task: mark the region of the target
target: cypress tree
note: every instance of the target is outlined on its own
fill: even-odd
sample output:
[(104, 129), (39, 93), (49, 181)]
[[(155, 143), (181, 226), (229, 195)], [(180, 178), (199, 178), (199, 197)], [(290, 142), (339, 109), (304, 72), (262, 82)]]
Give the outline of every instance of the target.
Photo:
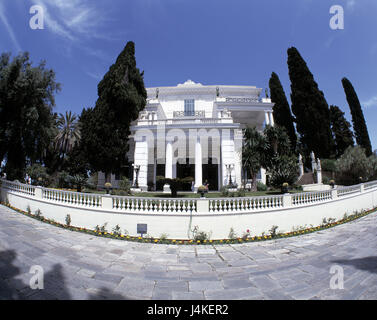
[(116, 61), (110, 68), (98, 86), (98, 99), (94, 108), (84, 109), (80, 117), (81, 129), (81, 142), (86, 154), (88, 158), (88, 162), (93, 170), (98, 171), (103, 171), (106, 175), (106, 181), (110, 181), (110, 174), (120, 171), (121, 167), (128, 163), (126, 156), (128, 149), (128, 140), (131, 122), (137, 119), (140, 111), (145, 108), (147, 95), (144, 85), (143, 75), (136, 66), (135, 51), (135, 47), (133, 42), (128, 42), (123, 51), (121, 52)]
[(336, 153), (337, 157), (340, 157), (348, 147), (354, 145), (353, 134), (351, 130), (351, 124), (346, 120), (344, 116), (344, 112), (342, 112), (338, 106), (330, 105), (330, 115), (331, 125), (335, 140), (336, 146)]
[(285, 129), (289, 137), (291, 148), (294, 152), (296, 148), (297, 138), (295, 130), (293, 123), (293, 119), (289, 105), (283, 88), (279, 78), (277, 74), (273, 72), (269, 81), (269, 85), (271, 97), (272, 102), (275, 103), (273, 110), (273, 116), (276, 124), (281, 127)]
[(361, 106), (357, 95), (352, 84), (347, 78), (343, 78), (342, 83), (350, 109), (352, 117), (353, 127), (356, 139), (358, 145), (365, 149), (367, 157), (372, 154), (372, 148), (368, 131), (367, 127)]
[(300, 142), (304, 145), (306, 150), (313, 151), (319, 158), (330, 158), (335, 154), (333, 137), (330, 126), (330, 114), (329, 107), (325, 99), (323, 92), (319, 90), (318, 85), (315, 80), (306, 63), (296, 48), (293, 47), (288, 49), (288, 60), (289, 74), (291, 82), (291, 91), (292, 111), (296, 118), (296, 128), (300, 136)]

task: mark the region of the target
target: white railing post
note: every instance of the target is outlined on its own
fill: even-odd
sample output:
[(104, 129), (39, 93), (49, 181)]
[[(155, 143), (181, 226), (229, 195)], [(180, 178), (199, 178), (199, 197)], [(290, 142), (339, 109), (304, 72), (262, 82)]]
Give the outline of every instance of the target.
[(107, 195), (103, 195), (102, 197), (101, 195), (102, 201), (102, 208), (105, 209), (109, 209), (109, 210), (113, 209), (113, 198), (111, 196)]
[(364, 185), (365, 184), (360, 184), (360, 193), (363, 193), (365, 188)]
[(333, 199), (337, 199), (338, 197), (338, 193), (337, 189), (332, 189), (331, 192), (331, 198)]
[(36, 187), (35, 188), (35, 197), (38, 199), (43, 199), (43, 188), (39, 186), (38, 186)]
[(283, 195), (283, 206), (284, 208), (289, 207), (293, 206), (292, 205), (292, 198), (291, 194), (287, 193)]
[(206, 213), (204, 212), (208, 213), (209, 211), (209, 200), (205, 199), (198, 199), (197, 202), (197, 212), (200, 213)]

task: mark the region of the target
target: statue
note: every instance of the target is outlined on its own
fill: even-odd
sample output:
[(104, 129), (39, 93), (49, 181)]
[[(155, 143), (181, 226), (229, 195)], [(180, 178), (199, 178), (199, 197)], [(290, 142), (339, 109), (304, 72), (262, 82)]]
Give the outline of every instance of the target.
[(219, 87), (216, 87), (216, 96), (219, 97), (220, 96)]
[(269, 88), (265, 88), (265, 92), (266, 98), (269, 98), (268, 89)]
[(157, 88), (156, 91), (156, 99), (158, 99), (159, 95), (159, 88)]

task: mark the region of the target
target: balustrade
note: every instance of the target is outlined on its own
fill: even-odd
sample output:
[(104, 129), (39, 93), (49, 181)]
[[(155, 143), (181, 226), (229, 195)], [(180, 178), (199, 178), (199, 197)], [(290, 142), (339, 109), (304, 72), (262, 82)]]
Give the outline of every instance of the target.
[[(15, 194), (20, 194), (24, 197), (34, 198), (49, 202), (76, 207), (81, 207), (94, 208), (100, 210), (112, 210), (121, 213), (165, 213), (206, 213), (208, 212), (213, 214), (230, 213), (255, 212), (269, 210), (276, 210), (291, 206), (297, 207), (335, 200), (337, 198), (364, 192), (372, 189), (377, 188), (377, 181), (374, 181), (354, 186), (340, 187), (332, 190), (268, 196), (243, 197), (231, 198), (210, 198), (203, 200), (186, 198), (159, 198), (116, 196), (86, 193), (81, 193), (38, 187), (0, 179), (1, 188)], [(207, 201), (205, 206), (200, 205), (198, 210), (198, 201)]]

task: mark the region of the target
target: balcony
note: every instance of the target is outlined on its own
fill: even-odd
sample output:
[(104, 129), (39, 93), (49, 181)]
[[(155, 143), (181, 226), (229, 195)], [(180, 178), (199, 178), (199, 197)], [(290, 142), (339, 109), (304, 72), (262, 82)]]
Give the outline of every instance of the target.
[(194, 117), (192, 118), (205, 118), (205, 111), (203, 110), (198, 110), (196, 111), (174, 111), (173, 114), (173, 118)]

